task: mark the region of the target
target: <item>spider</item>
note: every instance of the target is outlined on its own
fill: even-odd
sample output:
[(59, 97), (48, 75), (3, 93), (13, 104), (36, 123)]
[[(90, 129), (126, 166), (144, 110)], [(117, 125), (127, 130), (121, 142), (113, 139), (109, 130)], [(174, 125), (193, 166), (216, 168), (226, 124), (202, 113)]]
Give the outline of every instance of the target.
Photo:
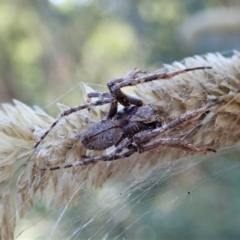
[[(202, 114), (215, 105), (219, 103), (219, 101), (212, 102), (173, 121), (167, 124), (163, 124), (161, 118), (157, 113), (156, 109), (149, 105), (144, 105), (142, 100), (126, 94), (122, 92), (121, 88), (160, 79), (170, 79), (177, 75), (190, 71), (198, 70), (211, 69), (211, 67), (197, 67), (193, 68), (188, 68), (170, 73), (151, 73), (140, 77), (139, 74), (144, 72), (137, 70), (132, 70), (123, 77), (110, 80), (107, 84), (109, 91), (105, 93), (95, 92), (87, 94), (89, 98), (93, 98), (100, 97), (100, 100), (95, 101), (82, 105), (71, 108), (62, 112), (45, 133), (41, 137), (34, 147), (37, 148), (40, 143), (57, 124), (61, 118), (80, 110), (93, 106), (97, 106), (107, 104), (111, 104), (105, 120), (104, 119), (92, 125), (81, 135), (81, 143), (86, 149), (97, 150), (97, 151), (104, 150), (112, 146), (116, 147), (111, 153), (93, 157), (86, 157), (82, 156), (82, 161), (61, 166), (50, 167), (50, 171), (61, 168), (67, 168), (82, 165), (86, 165), (98, 161), (110, 161), (131, 156), (135, 152), (139, 152), (148, 151), (161, 145), (165, 146), (181, 148), (187, 151), (200, 152), (215, 151), (212, 149), (200, 149), (188, 143), (184, 140), (188, 134), (174, 138), (158, 138), (152, 141), (151, 140), (168, 130), (184, 123)], [(118, 111), (118, 103), (122, 105), (122, 109)], [(40, 170), (47, 170), (45, 167)]]

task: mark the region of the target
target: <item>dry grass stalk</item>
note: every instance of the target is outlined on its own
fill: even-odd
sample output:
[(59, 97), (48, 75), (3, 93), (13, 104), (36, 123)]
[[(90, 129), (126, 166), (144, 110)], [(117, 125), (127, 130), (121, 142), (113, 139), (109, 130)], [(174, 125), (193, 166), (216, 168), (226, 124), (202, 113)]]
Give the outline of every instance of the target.
[[(183, 154), (183, 150), (165, 148), (161, 148), (140, 154), (136, 153), (129, 158), (110, 162), (99, 162), (85, 166), (55, 171), (40, 172), (39, 167), (54, 166), (79, 161), (81, 155), (99, 155), (107, 151), (97, 152), (84, 149), (80, 144), (79, 137), (84, 130), (92, 123), (98, 121), (106, 115), (108, 106), (96, 107), (92, 108), (90, 112), (85, 110), (72, 114), (61, 120), (40, 145), (37, 150), (33, 148), (34, 144), (55, 119), (37, 107), (31, 108), (18, 101), (14, 100), (14, 105), (8, 104), (3, 104), (3, 111), (1, 111), (0, 128), (0, 162), (1, 170), (0, 179), (1, 185), (0, 208), (0, 223), (1, 227), (0, 234), (1, 239), (12, 239), (15, 226), (16, 213), (15, 206), (19, 211), (20, 217), (24, 216), (27, 206), (33, 206), (34, 196), (38, 194), (47, 194), (47, 199), (56, 206), (66, 203), (75, 192), (87, 182), (90, 186), (99, 187), (103, 185), (105, 181), (111, 178), (129, 175), (134, 172), (141, 173), (154, 167), (163, 161), (172, 161), (181, 157), (194, 154), (187, 152)], [(171, 71), (198, 66), (211, 66), (213, 69), (194, 71), (179, 75), (169, 81), (159, 80), (136, 86), (135, 91), (136, 95), (142, 99), (145, 104), (151, 104), (157, 108), (160, 115), (168, 122), (198, 108), (207, 103), (217, 99), (223, 102), (211, 108), (207, 113), (168, 133), (164, 136), (171, 137), (189, 131), (199, 123), (199, 127), (186, 139), (191, 143), (200, 147), (210, 147), (218, 150), (228, 146), (236, 145), (239, 141), (240, 137), (239, 125), (240, 121), (240, 52), (235, 52), (231, 57), (225, 57), (219, 54), (210, 54), (186, 58), (183, 62), (175, 62), (171, 65), (165, 65), (165, 70)], [(74, 197), (72, 204), (78, 203), (80, 191)], [(84, 88), (83, 95), (93, 90), (83, 84)], [(68, 107), (58, 104), (61, 110), (69, 109)]]

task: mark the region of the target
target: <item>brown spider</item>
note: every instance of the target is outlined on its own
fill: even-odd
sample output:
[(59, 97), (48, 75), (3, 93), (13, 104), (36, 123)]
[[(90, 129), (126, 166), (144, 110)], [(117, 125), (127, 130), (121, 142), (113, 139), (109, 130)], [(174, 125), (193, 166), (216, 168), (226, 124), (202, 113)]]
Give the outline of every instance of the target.
[[(112, 146), (117, 146), (114, 150), (108, 154), (92, 157), (82, 157), (84, 160), (62, 166), (49, 167), (50, 171), (62, 168), (67, 168), (76, 166), (85, 165), (102, 160), (103, 161), (111, 161), (131, 156), (134, 152), (139, 152), (148, 151), (161, 145), (170, 147), (181, 148), (187, 151), (200, 152), (215, 151), (211, 149), (200, 149), (184, 141), (187, 135), (173, 138), (155, 138), (166, 131), (182, 124), (202, 114), (220, 101), (210, 103), (175, 120), (167, 124), (162, 124), (162, 121), (155, 108), (149, 105), (143, 105), (142, 100), (136, 98), (125, 94), (121, 90), (122, 87), (131, 86), (159, 79), (170, 79), (179, 74), (190, 71), (210, 68), (212, 67), (196, 67), (181, 70), (170, 73), (161, 73), (147, 74), (140, 78), (138, 74), (144, 72), (134, 70), (125, 75), (124, 77), (111, 80), (107, 83), (110, 93), (102, 93), (96, 92), (88, 94), (88, 98), (101, 97), (100, 100), (95, 101), (63, 111), (50, 127), (41, 137), (34, 147), (36, 148), (58, 122), (62, 118), (77, 111), (94, 106), (110, 104), (110, 108), (107, 115), (106, 119), (100, 121), (90, 126), (81, 136), (81, 143), (86, 149), (97, 150), (104, 150)], [(118, 103), (125, 107), (118, 111)], [(47, 170), (46, 167), (40, 170)]]

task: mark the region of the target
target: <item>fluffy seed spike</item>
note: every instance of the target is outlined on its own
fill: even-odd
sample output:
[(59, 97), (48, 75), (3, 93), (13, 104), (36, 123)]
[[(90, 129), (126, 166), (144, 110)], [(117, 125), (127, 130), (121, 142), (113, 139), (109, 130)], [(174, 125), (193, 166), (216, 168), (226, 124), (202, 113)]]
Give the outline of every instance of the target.
[[(127, 159), (123, 159), (112, 162), (99, 162), (95, 164), (51, 172), (39, 171), (39, 168), (66, 164), (81, 160), (78, 156), (106, 154), (108, 150), (98, 152), (87, 150), (81, 146), (79, 139), (82, 133), (91, 124), (98, 121), (107, 114), (106, 106), (81, 111), (66, 117), (52, 130), (36, 151), (33, 147), (40, 137), (52, 123), (55, 120), (37, 107), (33, 109), (15, 100), (15, 105), (4, 105), (4, 111), (1, 111), (0, 126), (0, 149), (1, 173), (0, 180), (1, 186), (16, 186), (10, 189), (6, 187), (1, 190), (0, 219), (11, 219), (11, 225), (7, 228), (0, 228), (0, 236), (7, 236), (11, 239), (15, 225), (15, 204), (19, 207), (26, 206), (26, 199), (32, 204), (34, 194), (38, 191), (49, 196), (48, 200), (57, 205), (65, 204), (72, 196), (80, 197), (75, 193), (80, 183), (87, 181), (94, 187), (101, 187), (108, 178), (130, 175), (133, 171), (143, 174), (146, 169), (151, 169), (163, 161), (178, 159), (184, 155), (182, 149), (175, 149), (171, 150), (163, 148), (159, 151), (151, 151), (140, 154), (136, 153)], [(157, 80), (134, 87), (136, 95), (143, 100), (145, 104), (150, 104), (154, 106), (162, 117), (164, 122), (169, 122), (192, 111), (202, 107), (203, 105), (218, 99), (222, 101), (204, 114), (192, 120), (183, 126), (171, 132), (172, 136), (185, 132), (189, 133), (188, 139), (193, 145), (202, 146), (208, 149), (219, 149), (239, 143), (240, 135), (240, 53), (235, 51), (231, 57), (225, 57), (220, 54), (211, 54), (186, 58), (181, 63), (175, 62), (171, 65), (165, 65), (164, 71), (172, 72), (180, 69), (205, 66), (211, 66), (212, 68), (181, 74), (168, 81)], [(12, 176), (19, 176), (18, 180), (14, 185)], [(22, 216), (26, 208), (22, 208)], [(195, 131), (190, 131), (196, 126)], [(186, 152), (185, 156), (192, 153)], [(69, 190), (63, 192), (63, 188)]]

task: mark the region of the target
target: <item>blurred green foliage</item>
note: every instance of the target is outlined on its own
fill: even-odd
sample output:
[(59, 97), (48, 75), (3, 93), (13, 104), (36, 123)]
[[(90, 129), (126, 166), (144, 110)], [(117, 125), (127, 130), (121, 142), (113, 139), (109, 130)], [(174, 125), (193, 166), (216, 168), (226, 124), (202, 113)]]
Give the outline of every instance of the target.
[[(159, 68), (163, 62), (169, 62), (182, 58), (190, 53), (179, 44), (176, 31), (182, 21), (195, 12), (202, 10), (207, 7), (219, 5), (219, 1), (215, 0), (207, 1), (192, 1), (188, 0), (180, 1), (173, 0), (165, 1), (152, 0), (148, 1), (122, 1), (106, 0), (96, 1), (90, 0), (80, 1), (63, 1), (57, 0), (50, 2), (46, 0), (38, 0), (32, 1), (24, 0), (20, 2), (4, 0), (0, 4), (0, 69), (1, 73), (0, 80), (0, 102), (10, 101), (15, 98), (31, 105), (36, 104), (44, 107), (62, 95), (81, 81), (100, 84), (105, 88), (105, 82), (114, 77), (121, 76), (133, 68), (152, 69)], [(76, 105), (80, 100), (80, 89), (78, 88), (61, 101), (67, 104)]]
[[(197, 12), (210, 8), (225, 7), (235, 1), (203, 0), (151, 0), (147, 1), (141, 0), (122, 1), (112, 0), (54, 0), (50, 1), (44, 0), (26, 1), (1, 0), (0, 5), (0, 102), (10, 102), (13, 97), (30, 105), (49, 106), (46, 110), (56, 114), (58, 110), (53, 103), (56, 99), (67, 105), (78, 105), (81, 101), (80, 80), (92, 84), (97, 84), (96, 89), (105, 90), (105, 83), (111, 78), (121, 76), (135, 67), (152, 70), (160, 67), (163, 62), (168, 63), (196, 53), (204, 53), (205, 48), (197, 52), (181, 42), (178, 32), (181, 23)], [(240, 239), (240, 233), (239, 227), (240, 221), (239, 204), (240, 200), (239, 181), (239, 166), (234, 162), (218, 159), (214, 165), (205, 162), (197, 166), (199, 178), (194, 175), (180, 172), (174, 177), (160, 180), (154, 184), (151, 180), (144, 195), (142, 189), (131, 191), (120, 196), (120, 190), (116, 190), (116, 185), (105, 187), (118, 195), (118, 199), (109, 204), (100, 202), (88, 193), (88, 199), (81, 199), (80, 206), (65, 214), (64, 223), (60, 224), (57, 231), (58, 239), (86, 239), (90, 237), (94, 239), (101, 239), (105, 236), (112, 239), (120, 234), (119, 239)], [(27, 231), (30, 224), (27, 217), (34, 219), (36, 214), (43, 222), (46, 215), (48, 220), (55, 216), (57, 220), (64, 209), (58, 211), (39, 208), (27, 215), (23, 229)], [(118, 213), (119, 209), (124, 212), (124, 216)], [(39, 233), (44, 230), (40, 229), (34, 230)], [(74, 90), (66, 94), (70, 88)], [(93, 220), (92, 224), (87, 222)], [(157, 174), (164, 174), (164, 171)]]

